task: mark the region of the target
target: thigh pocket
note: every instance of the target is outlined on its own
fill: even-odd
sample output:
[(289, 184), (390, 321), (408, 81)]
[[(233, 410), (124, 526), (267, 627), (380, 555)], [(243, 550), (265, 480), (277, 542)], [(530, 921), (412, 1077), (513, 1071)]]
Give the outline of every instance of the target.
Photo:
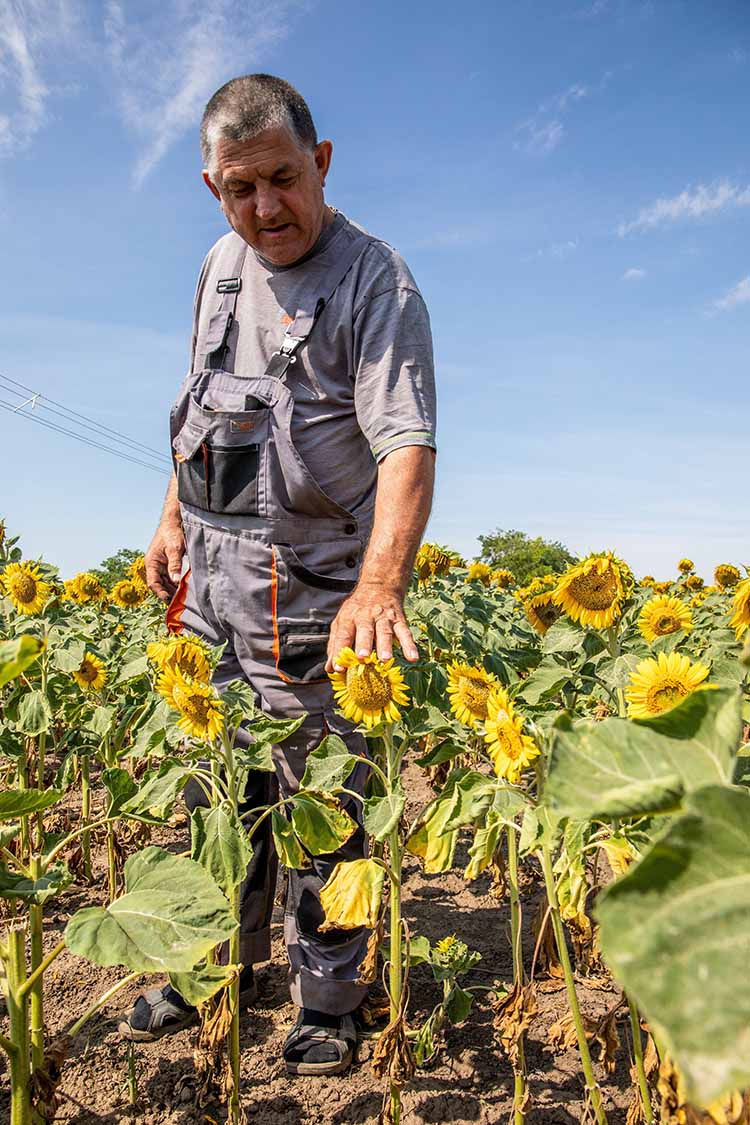
[(345, 544), (315, 544), (306, 549), (316, 556), (316, 569), (312, 569), (290, 545), (273, 545), (272, 572), (272, 607), (274, 638), (274, 657), (278, 674), (287, 683), (312, 683), (326, 681), (325, 666), (330, 626), (342, 602), (355, 588), (357, 579), (340, 576), (342, 571), (351, 573), (357, 563), (356, 556), (351, 553), (353, 544), (349, 541)]

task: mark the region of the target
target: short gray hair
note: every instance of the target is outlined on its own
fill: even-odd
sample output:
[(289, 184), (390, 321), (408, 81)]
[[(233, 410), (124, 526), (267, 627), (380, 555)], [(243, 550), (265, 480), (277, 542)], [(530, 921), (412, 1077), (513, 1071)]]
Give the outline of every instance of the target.
[(249, 140), (268, 128), (287, 127), (302, 148), (314, 149), (318, 143), (315, 126), (308, 105), (297, 90), (285, 80), (272, 75), (259, 73), (234, 78), (221, 87), (210, 99), (204, 111), (200, 131), (201, 152), (205, 168), (211, 169), (217, 141), (224, 138), (236, 141)]

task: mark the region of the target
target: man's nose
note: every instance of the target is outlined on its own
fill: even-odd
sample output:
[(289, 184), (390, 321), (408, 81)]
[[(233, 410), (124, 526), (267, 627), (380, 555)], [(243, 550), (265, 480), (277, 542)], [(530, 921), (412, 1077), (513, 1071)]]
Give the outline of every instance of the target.
[(273, 187), (269, 185), (268, 186), (256, 185), (256, 213), (257, 217), (261, 222), (266, 221), (272, 218), (278, 213), (280, 205), (277, 193)]

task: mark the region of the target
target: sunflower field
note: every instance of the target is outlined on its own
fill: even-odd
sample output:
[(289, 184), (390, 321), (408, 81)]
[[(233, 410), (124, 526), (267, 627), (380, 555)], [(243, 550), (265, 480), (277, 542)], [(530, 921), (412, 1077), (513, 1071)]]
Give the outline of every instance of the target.
[[(665, 578), (637, 577), (611, 552), (594, 553), (563, 572), (516, 585), (513, 574), (429, 543), (418, 552), (406, 610), (422, 656), (415, 666), (342, 652), (332, 682), (337, 707), (367, 735), (370, 776), (362, 814), (370, 842), (368, 858), (337, 865), (321, 894), (328, 928), (368, 927), (372, 934), (359, 978), (371, 986), (367, 1009), (373, 1081), (381, 1086), (380, 1121), (409, 1121), (411, 1090), (451, 1052), (455, 1037), (491, 1024), (493, 1081), (510, 1089), (508, 1105), (481, 1120), (545, 1121), (545, 1081), (528, 1062), (529, 1037), (551, 992), (564, 1003), (545, 1033), (551, 1050), (576, 1050), (580, 1120), (735, 1125), (750, 1121), (750, 1000), (743, 984), (750, 946), (750, 576), (724, 563), (706, 584), (687, 557)], [(356, 828), (341, 802), (358, 759), (332, 734), (310, 755), (299, 792), (253, 814), (250, 829), (239, 812), (249, 770), (273, 771), (272, 750), (300, 725), (261, 712), (248, 686), (238, 680), (217, 693), (211, 681), (218, 654), (194, 636), (167, 634), (162, 605), (147, 591), (142, 559), (109, 590), (91, 573), (61, 581), (54, 565), (28, 560), (2, 527), (0, 546), (0, 1071), (0, 1104), (14, 1125), (48, 1122), (61, 1114), (66, 1064), (87, 1065), (76, 1044), (94, 1039), (101, 1011), (145, 974), (165, 975), (201, 1016), (192, 1047), (191, 1099), (206, 1112), (195, 1120), (240, 1122), (249, 1111), (242, 1076), (238, 919), (240, 887), (258, 824), (268, 818), (282, 865), (299, 869), (344, 843)], [(507, 949), (507, 977), (483, 969), (449, 906), (441, 913), (442, 934), (416, 932), (409, 911), (415, 875), (426, 880), (452, 874), (451, 887), (490, 885), (494, 916), (486, 942)], [(67, 961), (108, 970), (104, 989), (72, 991), (77, 1010), (62, 1026), (54, 1017), (59, 965)], [(128, 1102), (157, 1120), (139, 1081), (139, 1053), (130, 1044), (122, 1080)], [(595, 1019), (580, 1002), (592, 983), (606, 985), (615, 1001)], [(609, 1079), (624, 1057), (630, 1075), (627, 1104), (614, 1103)], [(199, 783), (209, 801), (187, 817), (182, 801), (187, 783)], [(413, 1006), (417, 983), (426, 976), (432, 989), (429, 1009)], [(248, 747), (232, 737), (241, 723), (253, 735)], [(315, 1120), (365, 1120), (361, 1113)], [(178, 828), (189, 819), (189, 843)]]

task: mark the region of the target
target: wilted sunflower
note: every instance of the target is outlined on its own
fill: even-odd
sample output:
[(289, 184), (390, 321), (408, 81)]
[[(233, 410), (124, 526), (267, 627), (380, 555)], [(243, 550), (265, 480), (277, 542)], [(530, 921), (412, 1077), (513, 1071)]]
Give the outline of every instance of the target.
[(696, 690), (702, 690), (710, 686), (703, 683), (709, 673), (709, 668), (703, 664), (691, 662), (688, 657), (677, 653), (659, 653), (657, 659), (647, 658), (636, 666), (625, 694), (628, 702), (628, 715), (632, 718), (649, 718), (671, 709)]
[(419, 583), (423, 584), (435, 577), (443, 576), (449, 573), (451, 566), (455, 565), (454, 559), (451, 554), (434, 544), (426, 543), (421, 545), (417, 554), (414, 565)]
[(739, 641), (750, 628), (750, 577), (744, 579), (737, 585), (732, 604), (733, 614), (729, 623), (730, 627), (735, 628), (736, 638)]
[(658, 581), (653, 583), (652, 588), (655, 594), (659, 595), (668, 593), (672, 587), (673, 583), (670, 581)]
[(28, 561), (19, 563), (10, 563), (0, 575), (0, 586), (19, 612), (29, 615), (38, 614), (44, 606), (52, 591), (51, 584), (43, 580), (38, 567)]
[(179, 670), (182, 674), (203, 682), (208, 682), (211, 677), (211, 667), (209, 659), (210, 649), (206, 642), (200, 638), (190, 634), (172, 635), (146, 645), (148, 659), (161, 671), (169, 668)]
[(638, 626), (643, 637), (649, 642), (654, 641), (657, 637), (664, 636), (683, 630), (687, 632), (692, 628), (692, 617), (687, 607), (678, 598), (662, 595), (653, 598), (646, 602), (642, 609), (638, 619)]
[(157, 682), (157, 690), (180, 715), (178, 726), (186, 733), (203, 741), (212, 740), (220, 736), (224, 727), (224, 704), (214, 689), (208, 684), (184, 675), (177, 669), (167, 668), (161, 674)]
[(483, 668), (462, 663), (455, 662), (448, 666), (448, 685), (447, 690), (452, 711), (460, 721), (471, 727), (475, 727), (477, 723), (487, 718), (487, 701), (492, 687), (497, 680)]
[(491, 581), (497, 585), (500, 589), (506, 589), (512, 586), (515, 582), (515, 578), (512, 572), (507, 569), (501, 568), (492, 571), (491, 577)]
[(611, 552), (589, 555), (580, 563), (569, 568), (560, 578), (554, 593), (554, 601), (571, 619), (585, 626), (592, 626), (597, 629), (609, 628), (620, 618), (625, 602), (633, 590), (634, 578), (628, 566)]
[(719, 564), (714, 571), (714, 576), (715, 582), (721, 590), (729, 589), (737, 585), (740, 580), (740, 572), (738, 568), (730, 564)]
[[(83, 572), (76, 575), (70, 582), (70, 587), (73, 599), (82, 604), (103, 599), (106, 595), (106, 591), (103, 585), (95, 575), (89, 572)], [(65, 585), (67, 594), (68, 588), (67, 581)]]
[(87, 692), (99, 691), (107, 681), (107, 672), (103, 661), (94, 654), (86, 651), (78, 669), (72, 672), (74, 678), (81, 689)]
[(138, 606), (144, 601), (147, 595), (147, 590), (141, 583), (128, 579), (123, 579), (115, 584), (110, 593), (110, 600), (116, 604), (123, 608), (130, 608)]
[(646, 575), (641, 579), (639, 584), (641, 587), (648, 588), (653, 586), (655, 582), (654, 576), (650, 575)]
[(382, 663), (374, 652), (364, 658), (359, 658), (351, 648), (347, 647), (339, 652), (335, 662), (345, 670), (329, 674), (334, 696), (344, 716), (356, 723), (362, 723), (370, 729), (382, 721), (395, 722), (401, 717), (397, 706), (408, 704), (408, 693), (400, 669), (396, 666), (393, 658)]
[(682, 558), (677, 564), (679, 572), (684, 575), (692, 573), (694, 569), (694, 565), (693, 561), (687, 558)]
[(475, 561), (469, 565), (467, 580), (471, 582), (476, 581), (480, 582), (487, 587), (490, 583), (492, 575), (492, 568), (487, 564), (480, 561)]
[(698, 592), (690, 598), (689, 604), (691, 608), (698, 608), (705, 602), (707, 595), (706, 591), (704, 590)]
[(128, 573), (131, 579), (137, 583), (145, 587), (147, 586), (147, 578), (146, 571), (145, 556), (140, 555), (131, 563), (128, 569)]
[(685, 587), (693, 591), (701, 590), (704, 586), (704, 582), (703, 578), (695, 574), (690, 574), (685, 580)]
[(552, 624), (560, 617), (562, 612), (553, 600), (553, 592), (558, 580), (557, 575), (549, 574), (542, 577), (535, 577), (525, 586), (517, 589), (514, 596), (521, 604), (529, 621), (537, 633), (544, 635)]
[(488, 753), (492, 761), (496, 775), (513, 783), (518, 781), (523, 770), (539, 755), (540, 751), (533, 739), (523, 733), (523, 719), (516, 714), (504, 688), (497, 686), (491, 691), (488, 701), (488, 715), (485, 725), (485, 740), (488, 744)]

